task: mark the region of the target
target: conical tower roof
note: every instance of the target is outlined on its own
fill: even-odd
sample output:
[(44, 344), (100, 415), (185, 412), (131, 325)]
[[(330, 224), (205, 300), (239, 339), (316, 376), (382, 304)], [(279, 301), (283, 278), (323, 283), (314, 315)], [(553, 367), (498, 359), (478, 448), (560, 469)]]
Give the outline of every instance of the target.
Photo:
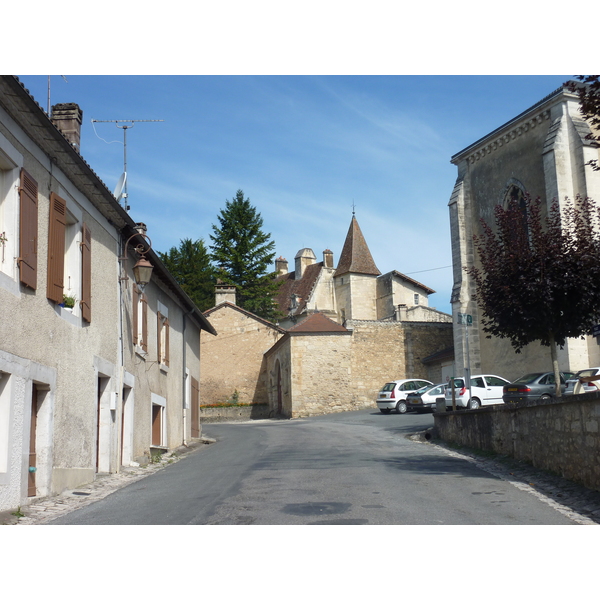
[(375, 263), (356, 219), (354, 215), (352, 219), (335, 274), (336, 277), (347, 273), (357, 273), (377, 276), (381, 274)]

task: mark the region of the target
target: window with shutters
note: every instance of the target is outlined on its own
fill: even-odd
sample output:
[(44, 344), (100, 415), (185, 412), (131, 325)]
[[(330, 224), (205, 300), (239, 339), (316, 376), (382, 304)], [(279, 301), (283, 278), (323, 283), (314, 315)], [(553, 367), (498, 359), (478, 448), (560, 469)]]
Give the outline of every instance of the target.
[(136, 353), (143, 357), (147, 354), (148, 348), (148, 306), (147, 299), (144, 293), (134, 283), (133, 288), (132, 311), (132, 324), (133, 328), (132, 337), (133, 343)]
[(91, 322), (91, 258), (92, 238), (90, 229), (82, 220), (82, 214), (73, 203), (71, 207), (59, 194), (52, 193), (50, 197), (48, 252), (47, 297), (77, 317), (81, 316), (86, 322)]
[[(19, 281), (20, 231), (21, 195), (28, 193), (21, 188), (21, 169), (23, 158), (8, 141), (5, 137), (0, 134), (0, 286), (10, 291), (16, 295), (20, 294)], [(31, 242), (28, 246), (32, 252), (27, 258), (31, 268), (25, 273), (26, 267), (24, 267), (24, 274), (29, 276), (26, 281), (35, 289), (36, 279), (37, 255), (33, 252), (37, 250), (37, 183), (30, 177), (27, 192), (31, 187), (35, 197), (28, 201), (34, 204), (33, 209), (25, 213), (33, 216), (33, 221), (25, 224)]]
[(157, 356), (160, 367), (163, 371), (167, 371), (169, 366), (169, 329), (168, 308), (158, 301), (157, 322)]

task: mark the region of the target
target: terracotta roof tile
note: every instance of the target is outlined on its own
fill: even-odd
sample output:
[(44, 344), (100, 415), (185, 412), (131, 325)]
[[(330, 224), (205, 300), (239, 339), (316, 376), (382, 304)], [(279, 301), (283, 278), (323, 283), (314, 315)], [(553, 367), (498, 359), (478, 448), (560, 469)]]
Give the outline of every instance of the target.
[[(295, 279), (295, 272), (291, 272), (285, 275), (278, 277), (277, 281), (284, 281), (280, 288), (276, 299), (279, 310), (285, 314), (300, 314), (306, 307), (307, 302), (310, 298), (314, 286), (323, 266), (323, 262), (319, 262), (306, 267), (302, 278), (298, 280)], [(292, 293), (298, 295), (301, 299), (296, 309), (290, 310)]]
[(343, 332), (350, 333), (347, 329), (341, 325), (330, 319), (320, 312), (317, 312), (304, 319), (299, 323), (288, 330), (289, 333), (309, 333), (332, 332)]

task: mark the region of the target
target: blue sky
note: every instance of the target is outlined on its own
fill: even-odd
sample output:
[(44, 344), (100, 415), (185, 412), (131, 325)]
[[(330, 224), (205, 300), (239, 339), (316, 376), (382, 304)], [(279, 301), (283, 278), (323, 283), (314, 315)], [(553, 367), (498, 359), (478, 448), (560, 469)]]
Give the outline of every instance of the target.
[[(185, 237), (207, 241), (220, 211), (240, 188), (257, 208), (276, 245), (276, 253), (292, 263), (297, 250), (310, 246), (321, 261), (323, 249), (331, 249), (337, 262), (354, 210), (378, 268), (384, 273), (396, 269), (436, 290), (429, 304), (449, 313), (452, 282), (448, 202), (456, 177), (456, 168), (450, 164), (451, 156), (537, 102), (567, 80), (571, 75), (521, 76), (207, 76), (93, 76), (65, 74), (50, 77), (50, 103), (77, 102), (83, 110), (81, 154), (111, 191), (124, 170), (123, 131), (113, 123), (92, 123), (92, 120), (164, 120), (136, 123), (127, 130), (127, 167), (130, 214), (137, 221), (146, 222), (155, 250), (165, 251)], [(48, 75), (22, 75), (18, 76), (43, 109), (47, 110)]]

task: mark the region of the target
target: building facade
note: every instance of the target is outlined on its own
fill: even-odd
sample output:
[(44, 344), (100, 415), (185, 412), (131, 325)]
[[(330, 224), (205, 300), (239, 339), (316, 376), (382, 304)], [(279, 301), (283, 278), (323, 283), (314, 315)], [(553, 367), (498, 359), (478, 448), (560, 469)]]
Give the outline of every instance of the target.
[[(14, 76), (0, 76), (0, 305), (4, 314), (0, 321), (0, 510), (23, 505), (32, 497), (56, 494), (94, 480), (98, 472), (117, 472), (124, 466), (149, 459), (152, 449), (158, 452), (181, 445), (187, 438), (200, 435), (197, 409), (200, 331), (216, 332), (176, 283), (130, 217), (79, 153), (82, 112), (76, 104), (53, 106), (53, 119), (45, 113)], [(135, 285), (134, 267), (142, 255), (134, 247), (138, 246), (154, 268), (149, 284)]]
[[(522, 199), (526, 194), (542, 200), (547, 210), (554, 198), (564, 204), (565, 198), (574, 199), (578, 194), (600, 200), (600, 174), (585, 163), (598, 157), (598, 152), (585, 137), (591, 131), (579, 112), (578, 96), (565, 87), (561, 87), (510, 121), (453, 156), (451, 162), (457, 167), (458, 175), (449, 203), (454, 281), (451, 301), (454, 321), (454, 346), (457, 375), (463, 375), (469, 366), (472, 373), (493, 373), (512, 380), (527, 372), (551, 370), (550, 350), (535, 343), (524, 348), (520, 354), (516, 354), (507, 339), (487, 338), (481, 327), (480, 310), (474, 298), (474, 284), (465, 269), (479, 265), (473, 244), (473, 236), (482, 233), (481, 220), (493, 225), (495, 206), (505, 206), (510, 198)], [(559, 350), (559, 369), (573, 371), (600, 364), (600, 348), (595, 339), (568, 339), (564, 348)], [(473, 326), (457, 324), (459, 314), (471, 315)]]

